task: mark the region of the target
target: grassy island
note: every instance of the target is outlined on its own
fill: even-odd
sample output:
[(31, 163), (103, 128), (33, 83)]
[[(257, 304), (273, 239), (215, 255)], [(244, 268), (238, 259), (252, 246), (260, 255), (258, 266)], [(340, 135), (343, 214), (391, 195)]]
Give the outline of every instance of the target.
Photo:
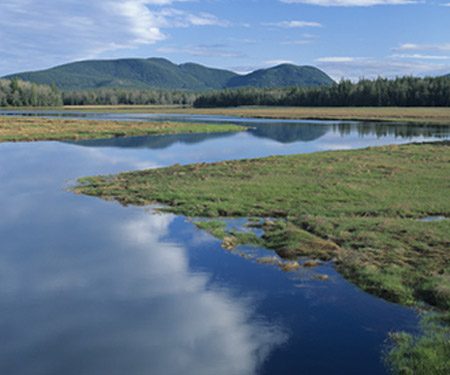
[[(164, 211), (191, 216), (212, 218), (219, 217), (272, 217), (263, 224), (262, 244), (287, 259), (307, 258), (311, 259), (334, 260), (337, 270), (346, 278), (364, 290), (387, 300), (406, 305), (429, 304), (442, 312), (442, 323), (431, 323), (427, 336), (417, 339), (402, 334), (395, 336), (397, 346), (387, 358), (399, 374), (445, 374), (450, 368), (450, 345), (448, 325), (450, 306), (450, 142), (378, 147), (349, 151), (335, 151), (222, 162), (209, 164), (204, 163), (124, 173), (113, 176), (83, 177), (74, 192), (116, 200), (125, 205), (165, 204)], [(441, 220), (429, 221), (420, 219), (439, 216)], [(214, 224), (213, 229), (223, 235), (220, 225)], [(400, 366), (411, 368), (411, 372), (400, 372)], [(421, 371), (418, 367), (432, 370)]]
[(99, 121), (55, 118), (23, 117), (0, 117), (0, 142), (34, 141), (49, 140), (69, 140), (90, 139), (107, 138), (123, 136), (154, 135), (184, 133), (198, 133), (217, 132), (238, 131), (245, 130), (246, 128), (234, 125), (218, 124), (198, 124), (167, 122), (141, 122), (119, 121)]

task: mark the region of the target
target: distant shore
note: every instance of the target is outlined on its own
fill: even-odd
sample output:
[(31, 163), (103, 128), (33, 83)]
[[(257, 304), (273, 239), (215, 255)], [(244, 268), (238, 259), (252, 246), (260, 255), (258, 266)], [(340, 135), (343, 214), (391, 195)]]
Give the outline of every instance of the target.
[(450, 125), (450, 107), (444, 107), (252, 107), (208, 108), (195, 108), (191, 106), (173, 105), (126, 105), (104, 106), (85, 105), (87, 106), (46, 107), (41, 108), (27, 107), (18, 107), (4, 108), (0, 111), (52, 111), (57, 110), (61, 111), (88, 112), (133, 113), (162, 113), (208, 115), (218, 115), (235, 116), (248, 118), (315, 120), (346, 121), (360, 121), (377, 122), (381, 121), (396, 122)]

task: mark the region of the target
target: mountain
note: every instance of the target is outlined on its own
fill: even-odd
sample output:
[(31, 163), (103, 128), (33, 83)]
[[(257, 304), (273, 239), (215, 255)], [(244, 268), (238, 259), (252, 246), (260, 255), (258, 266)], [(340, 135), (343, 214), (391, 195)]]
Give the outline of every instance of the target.
[(222, 88), (224, 83), (236, 74), (231, 72), (203, 67), (199, 65), (191, 64), (177, 65), (167, 60), (160, 58), (145, 59), (96, 60), (76, 62), (59, 66), (46, 70), (14, 74), (4, 77), (8, 79), (17, 77), (23, 80), (44, 84), (54, 83), (60, 90), (86, 90), (107, 87), (141, 89), (157, 88), (195, 90), (201, 91)]
[(325, 73), (315, 67), (284, 64), (268, 69), (261, 69), (246, 75), (240, 75), (230, 71), (205, 67), (199, 64), (189, 63), (177, 65), (163, 58), (136, 59), (107, 60), (92, 60), (71, 63), (40, 71), (19, 73), (5, 76), (6, 79), (16, 78), (40, 84), (54, 84), (61, 90), (87, 90), (101, 88), (159, 89), (176, 89), (196, 91), (203, 91), (242, 87), (278, 87), (296, 85), (300, 86), (329, 85), (334, 82)]
[(312, 66), (299, 66), (288, 64), (283, 64), (267, 69), (261, 69), (243, 76), (235, 76), (228, 81), (227, 87), (231, 88), (246, 87), (257, 87), (259, 88), (268, 87), (303, 86), (317, 86), (330, 85), (334, 83), (332, 79), (322, 71)]
[(190, 75), (202, 82), (211, 89), (221, 89), (227, 87), (227, 82), (238, 74), (230, 71), (215, 69), (202, 66), (202, 65), (191, 63), (186, 63), (178, 66), (185, 73)]

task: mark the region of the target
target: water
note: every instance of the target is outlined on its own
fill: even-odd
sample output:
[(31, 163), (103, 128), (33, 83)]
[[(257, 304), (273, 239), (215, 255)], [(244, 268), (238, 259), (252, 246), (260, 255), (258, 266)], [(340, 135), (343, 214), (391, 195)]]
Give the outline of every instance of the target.
[[(65, 192), (77, 177), (184, 163), (324, 150), (448, 138), (448, 127), (438, 127), (434, 131), (400, 127), (399, 133), (380, 125), (321, 123), (266, 122), (267, 128), (252, 121), (256, 128), (246, 133), (142, 137), (76, 142), (4, 143), (0, 145), (0, 311), (0, 374), (16, 375), (189, 374), (249, 375), (258, 374), (385, 374), (380, 356), (388, 331), (401, 329), (414, 330), (418, 319), (413, 311), (366, 294), (346, 282), (328, 264), (298, 277), (244, 258), (221, 248), (220, 242), (179, 216), (152, 214), (151, 208), (123, 207), (116, 203)], [(315, 273), (330, 275), (330, 281), (311, 279)]]
[(433, 216), (431, 217), (427, 217), (419, 219), (417, 219), (418, 221), (425, 222), (432, 222), (441, 221), (446, 219), (446, 217), (442, 216)]

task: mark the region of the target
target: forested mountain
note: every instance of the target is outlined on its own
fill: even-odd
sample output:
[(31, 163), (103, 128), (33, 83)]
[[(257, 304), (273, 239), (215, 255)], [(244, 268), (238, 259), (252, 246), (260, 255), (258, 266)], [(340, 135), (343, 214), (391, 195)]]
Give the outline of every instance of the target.
[(206, 92), (191, 92), (183, 90), (154, 90), (118, 88), (101, 88), (93, 90), (73, 91), (66, 91), (60, 92), (54, 84), (50, 86), (21, 81), (17, 78), (6, 80), (0, 79), (0, 107), (17, 106), (58, 106), (63, 104), (70, 105), (137, 105), (160, 104), (194, 105), (194, 107), (218, 107), (258, 105), (269, 106), (308, 106), (312, 107), (325, 106), (450, 106), (450, 77), (445, 76), (420, 78), (409, 76), (392, 79), (380, 78), (373, 80), (362, 79), (356, 83), (344, 79), (334, 85), (306, 87), (295, 86), (271, 88), (263, 88), (245, 87)]
[(335, 82), (331, 78), (322, 71), (312, 66), (297, 66), (289, 64), (283, 64), (267, 69), (261, 69), (243, 76), (236, 76), (230, 79), (227, 84), (227, 88), (253, 87), (257, 88), (272, 87), (276, 87), (297, 86), (301, 87), (306, 86), (324, 86), (331, 85)]
[(198, 91), (220, 90), (225, 88), (246, 87), (282, 87), (295, 85), (300, 86), (318, 86), (334, 84), (331, 78), (321, 71), (312, 67), (303, 67), (285, 64), (269, 69), (262, 69), (246, 75), (239, 75), (231, 71), (209, 68), (198, 64), (188, 63), (177, 65), (165, 59), (159, 58), (144, 59), (94, 60), (71, 63), (40, 71), (19, 73), (6, 76), (7, 79), (16, 78), (26, 81), (49, 85), (53, 83), (61, 90), (66, 91), (73, 90), (90, 90), (102, 88), (154, 89)]
[(239, 76), (235, 73), (230, 71), (216, 69), (205, 67), (201, 65), (193, 63), (187, 63), (179, 65), (181, 71), (192, 76), (198, 80), (202, 82), (210, 89), (218, 86), (221, 88), (227, 87), (229, 80), (233, 78)]

